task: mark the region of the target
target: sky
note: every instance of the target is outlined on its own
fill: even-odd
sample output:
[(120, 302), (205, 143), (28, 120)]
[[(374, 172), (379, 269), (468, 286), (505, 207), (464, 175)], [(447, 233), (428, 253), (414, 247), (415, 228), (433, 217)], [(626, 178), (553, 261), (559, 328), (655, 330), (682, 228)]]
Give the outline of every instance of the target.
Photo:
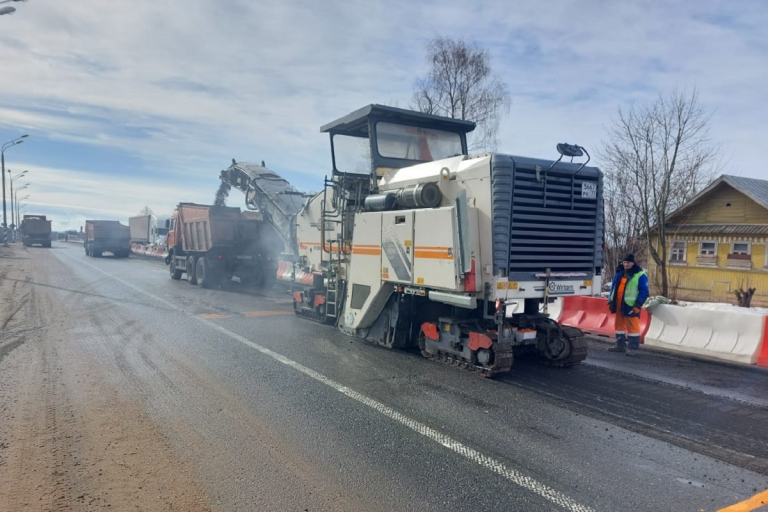
[[(30, 183), (19, 195), (25, 213), (50, 215), (54, 230), (79, 229), (86, 219), (126, 220), (147, 205), (160, 217), (167, 217), (178, 202), (212, 203), (220, 173), (234, 158), (242, 162), (262, 162), (304, 191), (318, 190), (331, 167), (329, 140), (319, 127), (370, 103), (409, 107), (415, 80), (426, 73), (425, 47), (438, 35), (474, 42), (488, 50), (494, 71), (509, 88), (513, 105), (498, 129), (498, 152), (553, 159), (557, 142), (577, 143), (587, 148), (600, 167), (598, 154), (619, 109), (650, 101), (675, 89), (698, 89), (700, 104), (712, 115), (710, 133), (721, 152), (719, 172), (768, 180), (760, 148), (768, 136), (768, 105), (765, 94), (768, 72), (768, 3), (759, 0), (721, 1), (614, 1), (402, 0), (283, 0), (276, 2), (245, 0), (32, 0), (10, 4), (17, 8), (13, 15), (0, 16), (1, 75), (0, 142), (28, 134), (23, 143), (5, 150), (6, 178), (28, 171), (12, 183), (17, 188)], [(228, 205), (243, 207), (243, 195), (233, 190)], [(10, 183), (6, 180), (6, 201), (10, 225)]]

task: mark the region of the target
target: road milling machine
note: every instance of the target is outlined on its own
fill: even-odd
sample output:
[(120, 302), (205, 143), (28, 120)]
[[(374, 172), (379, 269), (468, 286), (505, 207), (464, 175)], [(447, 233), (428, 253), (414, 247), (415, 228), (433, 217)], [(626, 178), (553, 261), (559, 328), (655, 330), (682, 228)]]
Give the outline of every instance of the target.
[[(418, 348), (423, 356), (489, 377), (509, 371), (515, 354), (530, 353), (553, 366), (573, 366), (586, 358), (587, 345), (580, 330), (560, 325), (546, 315), (546, 304), (560, 296), (592, 296), (600, 291), (603, 260), (603, 188), (601, 171), (586, 165), (590, 157), (583, 147), (558, 143), (559, 158), (555, 161), (492, 153), (468, 154), (467, 134), (475, 128), (475, 123), (379, 105), (370, 105), (320, 128), (330, 135), (333, 170), (320, 193), (306, 200), (293, 220), (287, 236), (295, 237), (294, 310), (299, 316), (334, 325), (344, 333), (391, 348)], [(573, 163), (573, 159), (586, 156), (584, 163)]]

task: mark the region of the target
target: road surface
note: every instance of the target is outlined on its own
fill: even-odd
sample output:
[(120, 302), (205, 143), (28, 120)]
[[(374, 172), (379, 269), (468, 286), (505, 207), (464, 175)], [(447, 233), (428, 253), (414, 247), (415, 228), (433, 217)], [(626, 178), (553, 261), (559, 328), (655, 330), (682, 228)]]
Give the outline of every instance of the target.
[(172, 281), (163, 263), (144, 259), (88, 258), (77, 244), (54, 243), (53, 249), (13, 247), (0, 253), (0, 510), (401, 511), (503, 511), (717, 511), (768, 490), (767, 373), (643, 352), (635, 360), (604, 352), (606, 345), (593, 342), (587, 363), (572, 369), (554, 369), (519, 360), (504, 378), (489, 381), (421, 358), (419, 354), (382, 349), (293, 316), (290, 295), (283, 292), (262, 293), (233, 284), (230, 290), (201, 290), (183, 281)]

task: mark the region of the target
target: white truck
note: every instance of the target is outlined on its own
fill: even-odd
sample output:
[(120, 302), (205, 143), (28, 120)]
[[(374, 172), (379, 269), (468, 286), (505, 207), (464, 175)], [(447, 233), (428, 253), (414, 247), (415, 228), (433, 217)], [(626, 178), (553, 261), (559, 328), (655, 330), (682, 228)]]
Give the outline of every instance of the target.
[(129, 223), (131, 244), (150, 246), (154, 245), (158, 238), (157, 218), (153, 215), (140, 215), (140, 216), (129, 217)]

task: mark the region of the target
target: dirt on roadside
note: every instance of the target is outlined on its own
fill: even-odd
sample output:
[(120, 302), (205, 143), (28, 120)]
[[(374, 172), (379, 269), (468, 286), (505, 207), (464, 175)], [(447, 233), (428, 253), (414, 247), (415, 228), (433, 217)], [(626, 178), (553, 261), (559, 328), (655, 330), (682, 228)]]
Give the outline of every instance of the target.
[(174, 453), (136, 399), (109, 384), (90, 357), (70, 339), (70, 326), (78, 320), (67, 317), (52, 299), (37, 274), (47, 271), (35, 265), (34, 251), (46, 251), (40, 248), (25, 248), (17, 243), (8, 248), (0, 248), (0, 511), (211, 511), (215, 509), (202, 486)]

